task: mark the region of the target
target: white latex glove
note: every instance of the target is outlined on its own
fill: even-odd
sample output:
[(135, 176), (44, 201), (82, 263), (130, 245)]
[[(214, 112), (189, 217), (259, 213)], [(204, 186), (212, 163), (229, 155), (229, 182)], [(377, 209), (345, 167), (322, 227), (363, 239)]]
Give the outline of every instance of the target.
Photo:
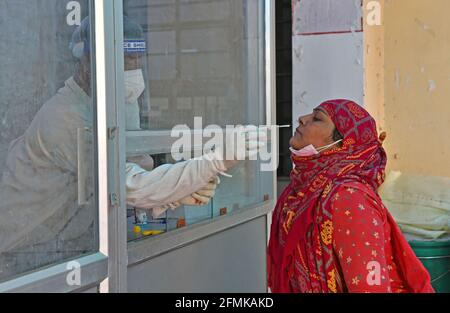
[(174, 203), (172, 203), (161, 207), (155, 208), (152, 209), (152, 215), (154, 219), (156, 219), (160, 217), (167, 211), (170, 209), (170, 210), (175, 211), (181, 204), (178, 202)]
[(207, 186), (206, 186), (189, 196), (179, 201), (181, 205), (194, 206), (202, 206), (207, 205), (214, 196), (217, 188), (220, 183), (220, 181), (219, 177), (215, 177), (209, 182)]
[[(242, 161), (249, 160), (254, 160), (258, 154), (260, 149), (267, 145), (267, 128), (259, 128), (253, 125), (249, 125), (244, 127), (242, 126), (235, 129), (235, 133), (234, 140), (232, 136), (226, 136), (225, 147), (219, 147), (218, 152), (223, 153), (224, 165), (227, 169), (230, 169), (238, 164)], [(231, 149), (234, 143), (234, 154), (226, 153), (227, 149)]]
[(155, 208), (152, 209), (152, 214), (155, 219), (159, 217), (168, 210), (170, 209), (173, 211), (182, 205), (191, 206), (202, 206), (207, 205), (210, 201), (215, 195), (215, 191), (220, 183), (220, 177), (216, 177), (208, 183), (208, 185), (196, 192), (176, 202), (163, 207)]

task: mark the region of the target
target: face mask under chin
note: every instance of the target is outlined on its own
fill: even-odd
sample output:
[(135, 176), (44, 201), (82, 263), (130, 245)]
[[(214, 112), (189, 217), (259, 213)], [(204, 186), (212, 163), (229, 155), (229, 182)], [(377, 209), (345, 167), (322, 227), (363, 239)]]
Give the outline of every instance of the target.
[(297, 150), (291, 147), (290, 148), (291, 153), (296, 156), (305, 157), (316, 155), (323, 151), (324, 151), (343, 141), (342, 139), (325, 146), (316, 149), (313, 144), (311, 144), (299, 150)]

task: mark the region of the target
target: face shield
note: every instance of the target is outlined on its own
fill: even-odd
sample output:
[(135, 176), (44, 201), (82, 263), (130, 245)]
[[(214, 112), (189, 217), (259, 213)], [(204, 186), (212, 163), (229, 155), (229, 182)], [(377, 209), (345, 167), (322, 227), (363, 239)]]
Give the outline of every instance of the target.
[[(129, 131), (136, 131), (148, 128), (148, 121), (144, 117), (146, 112), (150, 111), (150, 99), (148, 90), (148, 73), (145, 56), (145, 41), (141, 40), (140, 41), (132, 40), (132, 42), (125, 40), (124, 57), (124, 67), (125, 71), (124, 75), (125, 87), (126, 128)], [(140, 45), (144, 48), (138, 48), (143, 50), (138, 51), (134, 48), (130, 48), (130, 45)]]
[(137, 131), (148, 128), (148, 119), (145, 118), (146, 114), (150, 109), (150, 98), (148, 84), (147, 50), (147, 46), (141, 26), (124, 15), (124, 48), (125, 90), (126, 126), (127, 131)]
[[(123, 17), (124, 31), (124, 43), (125, 97), (124, 101), (126, 116), (126, 129), (129, 131), (136, 131), (148, 128), (148, 118), (145, 118), (150, 110), (150, 97), (147, 84), (148, 80), (148, 70), (146, 57), (147, 53), (147, 44), (144, 38), (143, 30), (141, 26), (126, 16)], [(74, 57), (79, 60), (81, 73), (79, 76), (84, 78), (86, 85), (90, 85), (90, 57), (91, 53), (90, 40), (91, 33), (89, 17), (86, 17), (73, 33), (69, 47)]]

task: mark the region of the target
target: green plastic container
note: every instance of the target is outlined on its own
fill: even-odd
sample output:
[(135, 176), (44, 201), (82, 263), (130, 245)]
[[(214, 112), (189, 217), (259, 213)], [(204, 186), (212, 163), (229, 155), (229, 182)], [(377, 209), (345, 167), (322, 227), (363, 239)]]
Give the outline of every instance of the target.
[(410, 241), (409, 243), (417, 256), (421, 261), (430, 274), (432, 284), (437, 293), (450, 293), (450, 240), (446, 241)]

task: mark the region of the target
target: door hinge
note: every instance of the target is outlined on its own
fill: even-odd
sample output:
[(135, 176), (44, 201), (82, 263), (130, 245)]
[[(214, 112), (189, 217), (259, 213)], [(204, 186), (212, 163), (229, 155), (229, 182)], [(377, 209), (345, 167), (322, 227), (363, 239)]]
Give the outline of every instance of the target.
[(114, 140), (116, 137), (117, 132), (118, 128), (116, 127), (111, 127), (109, 128), (108, 129), (108, 139), (110, 140)]
[(113, 207), (118, 207), (119, 205), (119, 201), (118, 197), (116, 193), (111, 193), (110, 196), (110, 205)]

